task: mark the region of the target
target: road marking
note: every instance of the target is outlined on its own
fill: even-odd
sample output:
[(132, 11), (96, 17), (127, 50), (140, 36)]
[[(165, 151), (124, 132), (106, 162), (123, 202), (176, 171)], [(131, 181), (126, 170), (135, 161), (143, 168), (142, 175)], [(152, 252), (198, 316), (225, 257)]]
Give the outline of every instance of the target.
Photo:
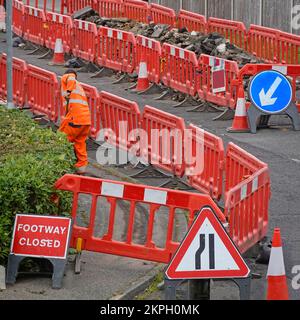
[(290, 159), (293, 161), (297, 163), (300, 163), (300, 160), (298, 159)]

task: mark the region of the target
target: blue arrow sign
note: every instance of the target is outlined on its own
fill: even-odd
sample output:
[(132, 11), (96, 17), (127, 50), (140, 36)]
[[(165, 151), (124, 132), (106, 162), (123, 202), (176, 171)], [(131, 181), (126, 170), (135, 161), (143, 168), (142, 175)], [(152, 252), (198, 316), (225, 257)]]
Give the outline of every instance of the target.
[(283, 112), (290, 104), (292, 99), (293, 94), (292, 87), (288, 79), (281, 73), (277, 71), (272, 70), (268, 71), (264, 71), (256, 75), (252, 80), (250, 84), (249, 91), (249, 95), (251, 100), (254, 105), (264, 113), (271, 114), (275, 114)]

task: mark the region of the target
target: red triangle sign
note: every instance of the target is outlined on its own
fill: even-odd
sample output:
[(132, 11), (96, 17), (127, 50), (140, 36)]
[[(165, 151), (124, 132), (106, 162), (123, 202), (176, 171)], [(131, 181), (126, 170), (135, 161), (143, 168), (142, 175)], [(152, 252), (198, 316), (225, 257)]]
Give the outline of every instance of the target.
[(211, 209), (207, 207), (202, 209), (189, 230), (171, 261), (166, 271), (166, 275), (170, 280), (174, 279), (196, 279), (239, 278), (244, 278), (248, 277), (250, 270), (233, 242), (221, 223)]

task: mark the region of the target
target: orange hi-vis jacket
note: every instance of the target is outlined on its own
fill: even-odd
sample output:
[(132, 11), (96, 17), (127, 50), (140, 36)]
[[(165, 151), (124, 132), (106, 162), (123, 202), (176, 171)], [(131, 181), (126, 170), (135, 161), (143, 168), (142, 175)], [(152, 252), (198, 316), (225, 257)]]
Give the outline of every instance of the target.
[[(66, 109), (68, 104), (67, 114), (65, 119), (76, 125), (91, 125), (91, 117), (87, 99), (85, 92), (80, 83), (76, 79), (74, 74), (65, 74), (61, 80), (61, 90), (63, 105)], [(66, 97), (70, 94), (69, 99), (69, 106)]]

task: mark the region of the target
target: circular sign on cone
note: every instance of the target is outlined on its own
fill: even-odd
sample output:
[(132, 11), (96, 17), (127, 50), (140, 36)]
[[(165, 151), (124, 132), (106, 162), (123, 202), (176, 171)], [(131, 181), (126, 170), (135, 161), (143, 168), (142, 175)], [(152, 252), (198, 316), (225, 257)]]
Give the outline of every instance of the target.
[(274, 70), (269, 70), (257, 74), (251, 81), (249, 88), (249, 96), (254, 106), (264, 113), (269, 115), (281, 113), (287, 109), (292, 101), (293, 93), (292, 87), (290, 82), (286, 76), (279, 72)]

